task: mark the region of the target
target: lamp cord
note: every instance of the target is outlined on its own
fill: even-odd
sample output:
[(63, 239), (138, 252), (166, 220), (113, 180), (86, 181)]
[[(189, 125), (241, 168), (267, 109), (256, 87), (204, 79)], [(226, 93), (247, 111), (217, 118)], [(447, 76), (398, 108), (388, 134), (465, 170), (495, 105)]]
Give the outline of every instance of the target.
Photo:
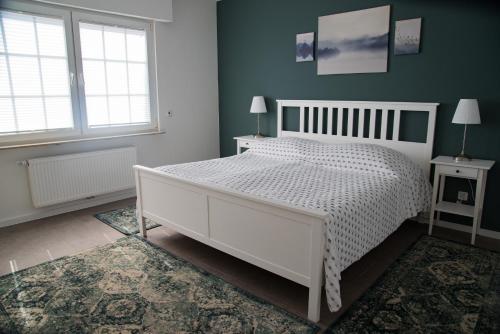
[(461, 154), (464, 155), (465, 153), (465, 146), (466, 140), (467, 128), (467, 124), (465, 124), (464, 127), (463, 141), (462, 150)]
[(472, 199), (474, 202), (475, 204), (475, 198), (474, 191), (471, 180), (469, 179), (467, 179), (471, 192), (471, 195)]
[(260, 135), (260, 115), (258, 112), (257, 116), (258, 114), (258, 129), (257, 134)]

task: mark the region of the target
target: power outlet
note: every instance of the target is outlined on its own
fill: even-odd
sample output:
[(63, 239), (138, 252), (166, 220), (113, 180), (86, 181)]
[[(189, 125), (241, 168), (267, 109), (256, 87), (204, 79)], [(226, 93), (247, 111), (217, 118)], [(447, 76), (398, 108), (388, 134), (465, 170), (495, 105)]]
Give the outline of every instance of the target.
[(468, 192), (463, 191), (459, 191), (457, 197), (458, 200), (462, 202), (466, 202), (468, 199)]

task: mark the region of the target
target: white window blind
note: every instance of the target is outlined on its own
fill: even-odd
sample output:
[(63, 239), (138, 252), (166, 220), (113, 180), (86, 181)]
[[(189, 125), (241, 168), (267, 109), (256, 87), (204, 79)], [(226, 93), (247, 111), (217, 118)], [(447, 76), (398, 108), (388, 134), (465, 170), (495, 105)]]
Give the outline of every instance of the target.
[(66, 129), (74, 127), (68, 60), (64, 21), (61, 19), (0, 10), (0, 134), (11, 134), (59, 129)]
[(146, 124), (151, 123), (148, 65), (146, 34), (145, 30), (140, 30), (100, 24), (81, 22), (79, 24), (81, 54), (87, 122), (89, 128), (110, 127)]
[(154, 25), (147, 21), (68, 9), (64, 7), (36, 4), (26, 1), (0, 0), (0, 146), (24, 145), (33, 143), (92, 138), (144, 133), (158, 130), (155, 51), (154, 44)]

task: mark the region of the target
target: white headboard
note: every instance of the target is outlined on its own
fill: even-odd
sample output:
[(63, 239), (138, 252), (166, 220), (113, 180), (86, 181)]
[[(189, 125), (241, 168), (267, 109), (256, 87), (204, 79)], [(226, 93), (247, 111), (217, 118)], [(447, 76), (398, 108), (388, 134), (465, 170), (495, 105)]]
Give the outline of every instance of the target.
[[(277, 100), (278, 123), (277, 136), (297, 137), (316, 140), (328, 143), (368, 143), (381, 145), (402, 152), (416, 163), (429, 175), (430, 171), (429, 161), (432, 159), (436, 114), (439, 103), (391, 102), (347, 101), (290, 100)], [(400, 141), (399, 136), (401, 113), (407, 111), (428, 112), (427, 133), (425, 143), (419, 142)], [(283, 115), (287, 108), (300, 108), (300, 131), (283, 131)], [(380, 129), (376, 129), (377, 124), (376, 120), (377, 110), (381, 111)], [(392, 115), (392, 134), (388, 133), (389, 111)], [(369, 121), (368, 133), (365, 132), (365, 114), (369, 114)], [(344, 114), (347, 114), (347, 128), (344, 127)], [(357, 124), (353, 124), (355, 112), (357, 116)], [(333, 128), (335, 113), (336, 115), (336, 129)], [(380, 132), (380, 138), (376, 138), (375, 133)], [(324, 118), (326, 122), (326, 131), (324, 131)]]

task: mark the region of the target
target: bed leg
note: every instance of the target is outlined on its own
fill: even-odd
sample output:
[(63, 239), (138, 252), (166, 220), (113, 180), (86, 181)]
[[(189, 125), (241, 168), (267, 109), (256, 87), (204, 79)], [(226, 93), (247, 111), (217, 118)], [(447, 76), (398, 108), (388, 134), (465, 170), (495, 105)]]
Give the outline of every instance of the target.
[(138, 217), (137, 219), (139, 224), (140, 234), (145, 238), (147, 238), (147, 232), (145, 218), (141, 216), (138, 212)]
[(308, 320), (315, 322), (319, 322), (320, 318), (322, 291), (323, 273), (324, 244), (325, 240), (324, 221), (318, 220), (312, 224), (311, 264), (308, 306)]
[(320, 286), (311, 286), (309, 289), (308, 312), (308, 319), (313, 322), (319, 322), (320, 318), (321, 304), (321, 299), (322, 291), (321, 284), (318, 285)]
[(147, 232), (145, 218), (143, 217), (142, 208), (142, 196), (140, 174), (139, 169), (134, 166), (134, 170), (136, 185), (137, 198), (136, 205), (136, 215), (137, 221), (139, 225), (140, 234), (145, 238), (147, 238)]

